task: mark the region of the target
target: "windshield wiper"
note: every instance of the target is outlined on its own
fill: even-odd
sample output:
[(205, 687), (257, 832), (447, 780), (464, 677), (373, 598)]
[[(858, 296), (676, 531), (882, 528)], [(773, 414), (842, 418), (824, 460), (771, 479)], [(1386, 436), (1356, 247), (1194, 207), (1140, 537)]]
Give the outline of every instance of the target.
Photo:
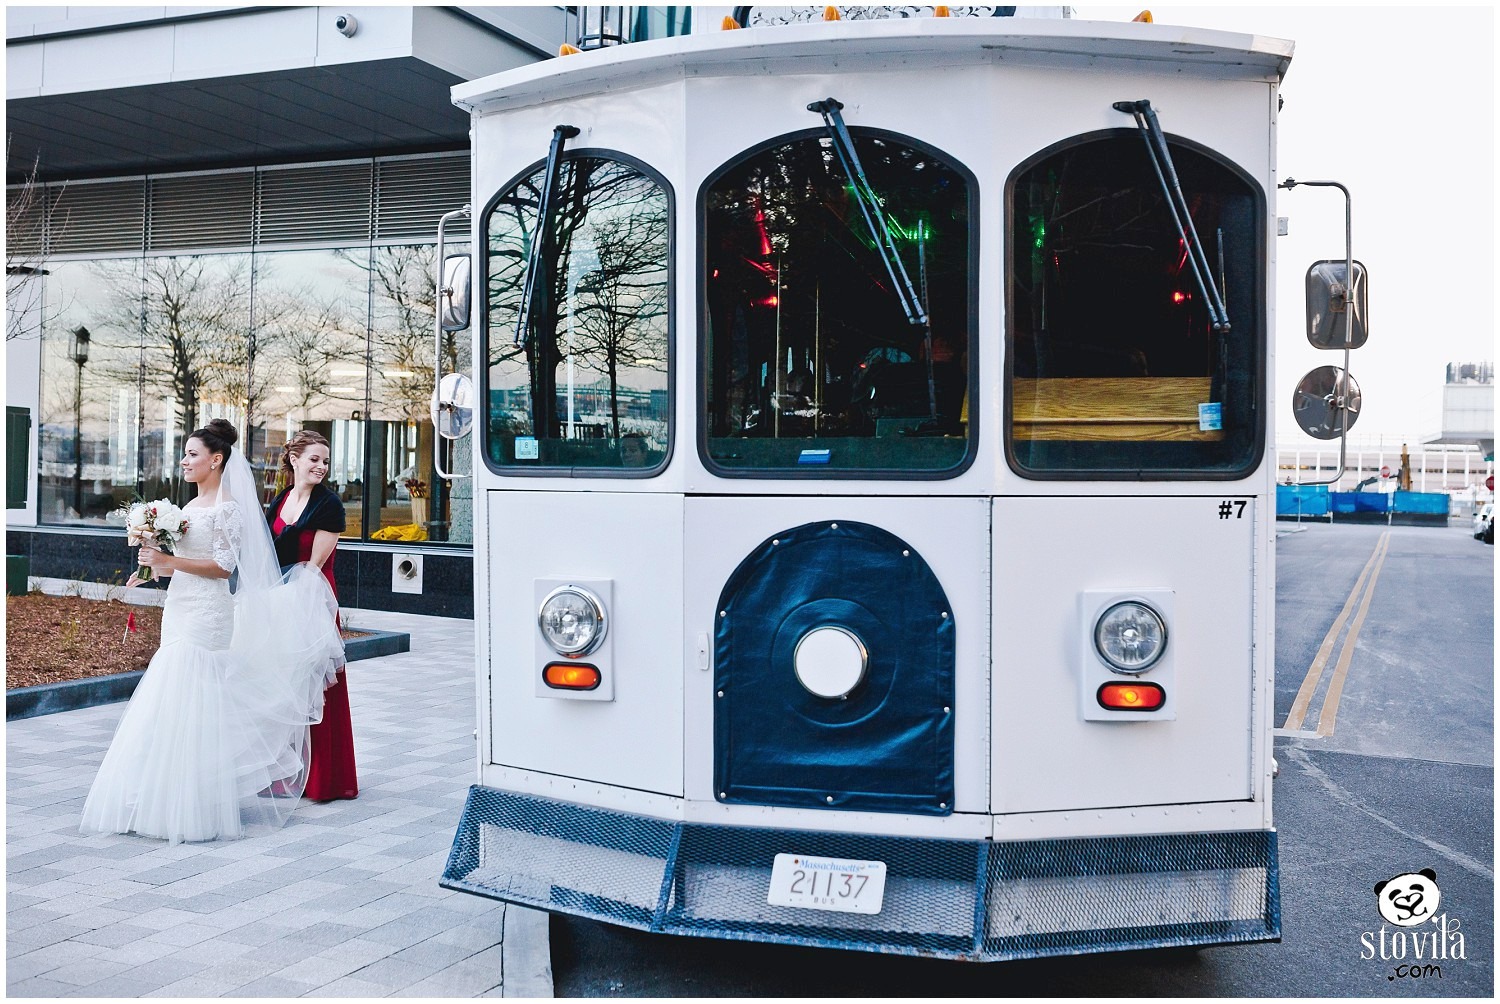
[(539, 197), (536, 230), (528, 253), (526, 273), (521, 302), (519, 307), (517, 326), (513, 344), (520, 347), (529, 334), (531, 310), (543, 254), (543, 246), (547, 241), (550, 230), (551, 207), (565, 141), (580, 135), (580, 129), (567, 125), (557, 125), (554, 129)]
[(825, 100), (808, 104), (808, 110), (821, 114), (836, 155), (847, 178), (876, 248), (890, 278), (893, 289), (909, 323), (922, 328), (925, 349), (930, 419), (937, 417), (932, 351), (932, 334), (927, 311), (912, 282), (897, 251), (878, 198), (868, 180), (840, 112), (844, 105), (830, 96)]
[(1213, 278), (1213, 273), (1206, 254), (1201, 245), (1164, 136), (1155, 112), (1148, 100), (1114, 102), (1112, 107), (1119, 112), (1133, 115), (1147, 148), (1149, 158), (1160, 183), (1175, 226), (1186, 248), (1196, 284), (1204, 300), (1211, 326), (1216, 332), (1229, 332), (1230, 326), (1227, 311)]
[(835, 152), (850, 183), (856, 200), (893, 285), (898, 299), (911, 324), (925, 326), (928, 320), (925, 309), (896, 250), (879, 201), (868, 181), (840, 112), (844, 105), (831, 97), (808, 105), (808, 110), (822, 114)]

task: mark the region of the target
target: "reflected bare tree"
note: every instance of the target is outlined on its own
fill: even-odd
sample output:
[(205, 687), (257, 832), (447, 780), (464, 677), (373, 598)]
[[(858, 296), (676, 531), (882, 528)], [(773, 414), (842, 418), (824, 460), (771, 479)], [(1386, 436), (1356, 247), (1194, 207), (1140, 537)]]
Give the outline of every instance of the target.
[(522, 345), (516, 348), (506, 333), (515, 330), (531, 243), (538, 238), (536, 226), (542, 171), (524, 180), (497, 205), (489, 220), (490, 243), (487, 282), (491, 321), (491, 368), (524, 356), (528, 377), (534, 435), (549, 438), (561, 436), (561, 419), (557, 402), (558, 368), (567, 361), (567, 347), (561, 343), (575, 295), (573, 360), (606, 375), (609, 385), (614, 438), (620, 435), (619, 385), (621, 368), (644, 366), (665, 369), (666, 344), (668, 215), (665, 195), (655, 183), (630, 166), (589, 156), (565, 161), (555, 199), (556, 214), (541, 253), (544, 281), (537, 284)]
[(579, 296), (588, 295), (588, 301), (578, 303), (573, 350), (580, 361), (604, 372), (608, 379), (613, 440), (621, 438), (619, 392), (621, 367), (642, 367), (666, 371), (666, 320), (668, 308), (666, 264), (668, 244), (667, 208), (658, 188), (645, 178), (637, 178), (633, 198), (612, 204), (589, 220), (586, 234), (600, 265), (591, 282), (579, 285)]
[[(45, 265), (48, 259), (48, 231), (61, 225), (53, 210), (61, 188), (51, 191), (38, 178), (39, 160), (34, 160), (22, 182), (7, 191), (5, 231), (6, 285), (6, 341), (26, 335), (39, 335), (48, 317), (43, 316), (43, 284), (40, 280), (46, 273)], [(7, 161), (9, 157), (10, 140), (7, 136)], [(62, 309), (54, 305), (53, 317)]]
[[(172, 400), (177, 424), (184, 433), (198, 427), (203, 400), (209, 395), (243, 405), (247, 348), (250, 261), (247, 255), (203, 257), (186, 255), (145, 259), (140, 275), (98, 267), (93, 270), (106, 292), (105, 320), (108, 327), (119, 332), (140, 331), (139, 377), (145, 389)], [(134, 384), (138, 374), (134, 367), (113, 375), (115, 379)]]
[(341, 363), (364, 366), (364, 327), (343, 304), (333, 300), (320, 301), (308, 291), (279, 291), (260, 300), (266, 306), (257, 320), (257, 327), (269, 333), (275, 348), (274, 373), (270, 383), (286, 412), (306, 415), (329, 403), (337, 402), (359, 408), (364, 400), (363, 386), (353, 391), (340, 391), (331, 370), (334, 365)]
[[(436, 290), (435, 277), (436, 249), (434, 245), (396, 245), (373, 248), (367, 262), (362, 255), (340, 255), (370, 274), (374, 301), (371, 323), (371, 362), (384, 389), (377, 394), (382, 401), (395, 405), (403, 420), (420, 422), (427, 416), (429, 400), (434, 385), (433, 334), (435, 326)], [(455, 333), (445, 333), (445, 353), (455, 367), (459, 352)]]

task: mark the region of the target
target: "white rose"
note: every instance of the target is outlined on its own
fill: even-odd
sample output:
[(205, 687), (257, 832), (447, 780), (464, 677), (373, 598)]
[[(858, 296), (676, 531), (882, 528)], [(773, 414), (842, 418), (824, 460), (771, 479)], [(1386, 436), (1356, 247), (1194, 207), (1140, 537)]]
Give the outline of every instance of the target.
[(154, 525), (158, 533), (166, 534), (171, 540), (175, 541), (181, 536), (184, 517), (182, 511), (176, 506), (165, 499), (152, 504), (156, 514)]

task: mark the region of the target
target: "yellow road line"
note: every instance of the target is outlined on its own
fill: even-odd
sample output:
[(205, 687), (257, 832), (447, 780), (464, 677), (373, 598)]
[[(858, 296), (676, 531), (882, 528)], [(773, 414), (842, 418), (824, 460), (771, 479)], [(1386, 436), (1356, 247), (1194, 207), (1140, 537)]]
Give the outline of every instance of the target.
[(1385, 546), (1373, 570), (1358, 612), (1342, 647), (1338, 661), (1322, 706), (1317, 732), (1319, 737), (1327, 737), (1333, 733), (1340, 699), (1354, 651), (1356, 640), (1373, 598), (1377, 579), (1388, 551), (1389, 530), (1381, 540)]
[(1378, 541), (1374, 551), (1361, 572), (1344, 606), (1323, 640), (1295, 697), (1287, 718), (1281, 729), (1292, 731), (1301, 730), (1311, 701), (1319, 684), (1336, 641), (1357, 601), (1372, 569), (1381, 557), (1390, 535), (1387, 530)]

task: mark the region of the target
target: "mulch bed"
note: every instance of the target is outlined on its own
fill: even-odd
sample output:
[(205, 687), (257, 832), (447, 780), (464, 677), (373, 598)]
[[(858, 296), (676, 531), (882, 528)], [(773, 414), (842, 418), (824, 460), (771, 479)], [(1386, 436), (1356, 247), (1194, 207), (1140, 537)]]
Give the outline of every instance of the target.
[[(7, 597), (6, 664), (6, 689), (63, 682), (83, 678), (143, 670), (159, 645), (162, 608), (131, 605), (117, 600), (92, 600), (77, 596), (55, 596), (35, 593)], [(137, 631), (126, 632), (128, 617), (133, 612)]]
[[(153, 606), (138, 606), (115, 600), (94, 600), (76, 596), (33, 594), (6, 597), (6, 690), (144, 670), (159, 645), (162, 608)], [(127, 621), (133, 611), (136, 631), (127, 633)], [(345, 639), (360, 636), (365, 632), (344, 631)]]

